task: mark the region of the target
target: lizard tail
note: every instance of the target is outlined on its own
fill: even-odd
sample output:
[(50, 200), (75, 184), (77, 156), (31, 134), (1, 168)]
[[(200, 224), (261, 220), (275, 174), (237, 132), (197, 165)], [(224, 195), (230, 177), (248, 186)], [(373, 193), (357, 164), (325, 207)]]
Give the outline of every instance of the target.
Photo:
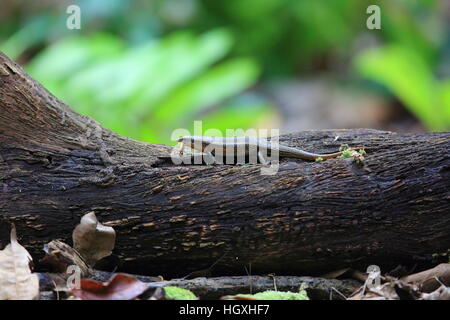
[[(342, 151), (334, 153), (329, 154), (317, 155), (314, 160), (315, 160), (320, 157), (320, 158), (327, 159), (335, 158), (342, 155), (345, 152), (340, 152)], [(350, 148), (345, 151), (351, 150), (349, 151), (354, 151), (365, 150), (365, 148), (363, 147), (359, 148)]]
[[(335, 158), (340, 156), (344, 153), (342, 151), (338, 152), (326, 154), (317, 154), (304, 151), (299, 152), (301, 153), (293, 152), (285, 153), (280, 151), (280, 155), (283, 156), (293, 158), (299, 158), (299, 159), (315, 161), (316, 159), (321, 158), (325, 160), (328, 159)], [(360, 148), (350, 148), (346, 150), (356, 151), (363, 150), (366, 148), (362, 147)]]

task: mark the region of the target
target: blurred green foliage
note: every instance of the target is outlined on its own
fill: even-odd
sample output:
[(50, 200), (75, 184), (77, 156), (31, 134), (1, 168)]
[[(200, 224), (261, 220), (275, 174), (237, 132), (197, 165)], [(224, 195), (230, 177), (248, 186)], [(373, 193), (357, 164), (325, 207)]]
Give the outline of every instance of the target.
[[(51, 7), (35, 4), (36, 8), (14, 14), (18, 10), (13, 0), (5, 0), (4, 11), (12, 10), (7, 19), (2, 19), (0, 31), (0, 49), (14, 59), (23, 59), (28, 72), (52, 92), (79, 112), (93, 117), (112, 130), (131, 137), (147, 141), (168, 143), (171, 131), (179, 127), (191, 129), (193, 120), (203, 120), (204, 128), (233, 129), (276, 125), (279, 112), (264, 93), (264, 84), (324, 74), (336, 81), (397, 99), (431, 130), (450, 130), (450, 72), (449, 68), (450, 38), (449, 20), (445, 10), (445, 0), (419, 0), (415, 1), (341, 0), (314, 1), (306, 0), (158, 0), (148, 1), (104, 0), (54, 1)], [(82, 30), (67, 30), (65, 7), (77, 3), (82, 10)], [(366, 30), (366, 7), (378, 3), (382, 13), (382, 30)]]
[(448, 97), (450, 97), (450, 88), (448, 80), (440, 82), (435, 78), (430, 69), (420, 55), (401, 46), (392, 45), (377, 49), (369, 50), (360, 55), (356, 61), (357, 67), (362, 74), (370, 78), (383, 84), (393, 93), (431, 130), (445, 130), (450, 128), (450, 106)]
[[(93, 117), (112, 130), (141, 140), (169, 142), (171, 131), (179, 127), (188, 127), (203, 112), (210, 111), (202, 117), (207, 128), (210, 120), (217, 129), (235, 128), (238, 123), (225, 116), (239, 105), (244, 109), (251, 108), (253, 116), (238, 124), (249, 126), (257, 117), (269, 113), (271, 106), (262, 100), (248, 99), (230, 99), (256, 82), (259, 72), (259, 66), (250, 58), (233, 58), (220, 61), (229, 51), (233, 41), (230, 33), (222, 29), (216, 29), (199, 36), (187, 31), (176, 32), (161, 39), (133, 46), (128, 46), (116, 37), (105, 34), (95, 34), (81, 37), (77, 36), (68, 37), (42, 50), (27, 67), (27, 71), (42, 82), (44, 86), (83, 114)], [(211, 106), (220, 106), (211, 110)]]
[(413, 13), (420, 7), (416, 5), (400, 6), (398, 2), (390, 2), (382, 18), (387, 36), (391, 39), (391, 43), (375, 48), (370, 48), (360, 53), (354, 61), (357, 70), (364, 76), (381, 84), (400, 100), (428, 129), (436, 131), (450, 130), (450, 105), (449, 101), (450, 91), (450, 74), (439, 77), (437, 75), (443, 66), (442, 62), (449, 64), (448, 60), (450, 33), (444, 26), (449, 23), (439, 11), (443, 3), (438, 1), (420, 1), (433, 11), (426, 11), (420, 15)]

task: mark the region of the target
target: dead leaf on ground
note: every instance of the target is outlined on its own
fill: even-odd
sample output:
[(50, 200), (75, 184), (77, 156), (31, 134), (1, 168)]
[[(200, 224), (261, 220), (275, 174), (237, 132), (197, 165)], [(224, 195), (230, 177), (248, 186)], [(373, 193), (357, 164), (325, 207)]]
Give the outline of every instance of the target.
[(379, 285), (369, 286), (366, 284), (353, 293), (347, 300), (406, 300), (417, 299), (420, 295), (416, 286), (409, 284), (404, 283), (398, 280), (392, 280), (385, 283)]
[(81, 273), (81, 277), (88, 277), (92, 272), (91, 268), (86, 263), (81, 255), (74, 249), (60, 240), (54, 240), (45, 245), (43, 250), (47, 254), (39, 262), (46, 265), (51, 267), (53, 272), (66, 273), (68, 267), (74, 265), (78, 267)]
[(422, 299), (425, 300), (450, 300), (450, 287), (447, 287), (443, 285), (431, 293), (426, 293), (422, 294)]
[(347, 267), (347, 268), (340, 269), (329, 272), (325, 274), (323, 274), (319, 277), (326, 279), (335, 279), (343, 275), (348, 273), (348, 272), (352, 269)]
[(450, 278), (450, 264), (440, 264), (434, 268), (404, 277), (400, 279), (388, 276), (380, 277), (380, 283), (376, 284), (369, 279), (347, 299), (349, 300), (450, 300), (450, 288), (448, 285)]
[(321, 275), (321, 278), (330, 279), (337, 279), (344, 276), (348, 278), (351, 278), (364, 282), (367, 280), (367, 274), (351, 268), (342, 268), (344, 269), (340, 269)]
[(102, 282), (86, 279), (82, 279), (80, 282), (80, 289), (72, 289), (72, 293), (74, 296), (83, 300), (130, 300), (136, 298), (148, 289), (148, 285), (134, 277), (129, 275), (119, 273), (107, 282)]
[(97, 261), (105, 257), (109, 256), (114, 248), (115, 240), (115, 232), (113, 228), (102, 225), (97, 219), (94, 212), (89, 212), (82, 217), (79, 225), (77, 225), (73, 233), (73, 243), (74, 249), (80, 253), (85, 260), (90, 266), (94, 266)]
[(28, 300), (37, 299), (39, 295), (39, 280), (37, 274), (32, 273), (29, 265), (32, 260), (31, 256), (25, 248), (18, 243), (17, 239), (15, 226), (12, 224), (10, 244), (0, 251), (0, 300)]
[(437, 289), (443, 284), (450, 287), (450, 264), (446, 263), (442, 263), (433, 268), (417, 273), (403, 277), (399, 280), (409, 283), (415, 283), (420, 286), (420, 290), (423, 292), (428, 293), (435, 291)]

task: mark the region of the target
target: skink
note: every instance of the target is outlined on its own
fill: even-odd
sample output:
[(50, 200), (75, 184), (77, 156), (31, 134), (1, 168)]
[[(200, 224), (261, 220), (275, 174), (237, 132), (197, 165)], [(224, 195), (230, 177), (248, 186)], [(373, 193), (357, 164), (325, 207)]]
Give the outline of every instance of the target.
[[(320, 154), (312, 153), (298, 149), (275, 143), (265, 139), (247, 136), (241, 137), (220, 137), (198, 136), (184, 136), (177, 141), (181, 143), (180, 148), (180, 154), (182, 154), (185, 146), (190, 148), (210, 155), (219, 154), (239, 156), (248, 156), (256, 153), (261, 163), (267, 163), (266, 154), (273, 154), (278, 151), (279, 157), (292, 158), (297, 158), (305, 160), (311, 160), (335, 158), (342, 155), (344, 152), (338, 152), (327, 154)], [(359, 150), (365, 148), (350, 148), (349, 150)]]

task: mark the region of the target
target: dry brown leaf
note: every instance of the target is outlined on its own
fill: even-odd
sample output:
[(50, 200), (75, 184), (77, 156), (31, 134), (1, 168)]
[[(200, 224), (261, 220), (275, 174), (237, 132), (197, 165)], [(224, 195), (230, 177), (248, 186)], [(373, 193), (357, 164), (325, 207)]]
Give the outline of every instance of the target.
[(336, 279), (341, 276), (349, 272), (352, 269), (347, 267), (347, 268), (340, 269), (329, 272), (320, 276), (321, 278), (330, 279)]
[(422, 292), (430, 293), (434, 291), (440, 287), (442, 283), (445, 285), (450, 286), (450, 264), (446, 263), (441, 263), (435, 267), (424, 271), (403, 277), (399, 280), (409, 283), (415, 283), (419, 285)]
[(420, 297), (420, 293), (416, 285), (407, 283), (391, 277), (385, 277), (386, 282), (378, 285), (372, 285), (368, 286), (366, 283), (353, 293), (347, 300), (415, 300)]
[(72, 289), (72, 293), (74, 296), (83, 300), (130, 300), (135, 298), (140, 295), (148, 289), (148, 284), (145, 283), (132, 276), (124, 274), (116, 274), (109, 281), (104, 283), (87, 279), (82, 279), (80, 282), (80, 289)]
[(346, 300), (399, 300), (398, 296), (395, 291), (393, 283), (386, 283), (381, 285), (373, 287), (366, 287), (365, 285), (360, 288)]
[(422, 294), (422, 299), (425, 300), (450, 300), (450, 287), (447, 287), (443, 285), (442, 284), (439, 288), (431, 293), (426, 293)]
[(368, 286), (367, 282), (350, 296), (348, 300), (432, 300), (450, 300), (450, 289), (448, 285), (450, 281), (450, 264), (440, 264), (434, 268), (397, 279), (389, 276), (379, 277), (384, 283), (376, 285), (372, 285)]
[(4, 249), (0, 251), (0, 300), (28, 300), (37, 299), (39, 295), (39, 280), (37, 275), (32, 273), (28, 264), (33, 260), (26, 249), (17, 242), (16, 230), (13, 224), (11, 231), (11, 242)]
[(39, 262), (44, 265), (50, 266), (52, 272), (66, 273), (68, 267), (73, 265), (78, 266), (81, 273), (81, 277), (87, 277), (93, 272), (90, 268), (86, 263), (83, 258), (76, 250), (72, 248), (68, 245), (61, 241), (57, 240), (53, 240), (44, 246), (45, 256)]
[(73, 241), (74, 249), (79, 252), (90, 266), (94, 266), (97, 261), (110, 255), (114, 247), (115, 241), (115, 232), (113, 228), (105, 226), (98, 222), (94, 212), (89, 212), (82, 217), (79, 225), (77, 225), (73, 233)]

